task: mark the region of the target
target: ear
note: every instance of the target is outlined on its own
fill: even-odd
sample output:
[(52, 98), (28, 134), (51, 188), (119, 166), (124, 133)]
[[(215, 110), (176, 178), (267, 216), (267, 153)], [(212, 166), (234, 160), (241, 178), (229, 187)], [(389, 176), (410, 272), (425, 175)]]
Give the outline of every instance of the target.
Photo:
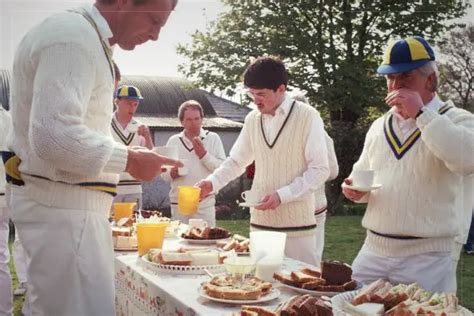
[(277, 88), (277, 92), (280, 93), (284, 93), (286, 90), (286, 86), (283, 84), (282, 84)]
[(433, 74), (428, 75), (425, 82), (425, 88), (427, 91), (434, 92), (436, 91), (437, 80), (435, 72), (431, 73)]

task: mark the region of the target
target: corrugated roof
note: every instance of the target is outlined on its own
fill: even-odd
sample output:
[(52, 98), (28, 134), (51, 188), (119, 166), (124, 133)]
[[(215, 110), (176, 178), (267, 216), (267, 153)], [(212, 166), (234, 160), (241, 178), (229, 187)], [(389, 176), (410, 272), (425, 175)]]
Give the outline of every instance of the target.
[[(151, 128), (177, 128), (181, 129), (182, 127), (181, 123), (177, 117), (167, 117), (145, 116), (136, 116), (137, 120)], [(210, 117), (208, 118), (204, 118), (203, 125), (204, 128), (223, 129), (235, 129), (240, 130), (244, 124), (237, 122), (224, 118), (218, 117)]]
[(9, 98), (10, 88), (9, 90), (10, 75), (8, 71), (6, 70), (1, 70), (0, 68), (0, 104), (2, 104), (4, 108), (8, 110), (9, 108)]
[(246, 116), (252, 109), (235, 102), (219, 97), (206, 91), (202, 91), (206, 96), (212, 105), (218, 116), (240, 122), (244, 122)]
[(206, 96), (202, 91), (183, 79), (151, 76), (123, 76), (121, 83), (134, 85), (139, 88), (144, 98), (140, 103), (137, 112), (138, 115), (143, 114), (146, 116), (177, 117), (178, 109), (181, 104), (188, 100), (193, 99), (199, 102), (203, 108), (205, 116), (217, 116), (216, 112)]

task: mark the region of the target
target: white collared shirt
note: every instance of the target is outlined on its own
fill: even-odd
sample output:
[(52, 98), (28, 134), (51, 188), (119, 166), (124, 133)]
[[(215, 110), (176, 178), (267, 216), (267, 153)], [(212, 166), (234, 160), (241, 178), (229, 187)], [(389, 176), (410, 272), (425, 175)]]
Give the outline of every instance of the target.
[(101, 37), (109, 46), (110, 48), (110, 44), (108, 40), (113, 37), (113, 34), (107, 22), (95, 5), (89, 4), (88, 4), (81, 7), (85, 10), (96, 24)]
[[(329, 172), (328, 156), (324, 131), (324, 125), (319, 113), (313, 119), (308, 140), (305, 147), (305, 158), (307, 165), (306, 171), (300, 176), (295, 178), (289, 185), (281, 187), (277, 191), (282, 203), (287, 203), (299, 198), (311, 190), (312, 191), (323, 185), (328, 178)], [(246, 167), (254, 161), (255, 155), (250, 145), (250, 132), (245, 124), (231, 151), (229, 156), (221, 166), (211, 175), (206, 180), (212, 181), (214, 193), (218, 191), (229, 182), (243, 173)], [(265, 133), (269, 141), (273, 142), (284, 121), (294, 100), (286, 93), (285, 98), (281, 105), (276, 110), (275, 116), (267, 115), (263, 115), (263, 124)]]
[[(399, 114), (395, 111), (395, 107), (392, 107), (391, 112), (394, 113), (395, 123), (398, 127), (402, 135), (398, 135), (402, 142), (403, 142), (417, 129), (416, 120), (412, 118), (406, 118), (406, 119)], [(438, 113), (438, 111), (444, 103), (439, 97), (440, 96), (436, 95), (427, 104), (422, 107), (427, 108)]]

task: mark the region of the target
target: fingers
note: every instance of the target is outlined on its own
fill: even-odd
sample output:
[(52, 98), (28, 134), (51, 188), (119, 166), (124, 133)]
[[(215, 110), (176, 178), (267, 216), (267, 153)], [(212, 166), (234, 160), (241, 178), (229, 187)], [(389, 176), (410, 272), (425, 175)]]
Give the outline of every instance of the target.
[(157, 154), (160, 158), (161, 159), (161, 163), (162, 165), (165, 164), (170, 166), (179, 168), (184, 166), (182, 162), (178, 160), (173, 159), (168, 157), (159, 155)]

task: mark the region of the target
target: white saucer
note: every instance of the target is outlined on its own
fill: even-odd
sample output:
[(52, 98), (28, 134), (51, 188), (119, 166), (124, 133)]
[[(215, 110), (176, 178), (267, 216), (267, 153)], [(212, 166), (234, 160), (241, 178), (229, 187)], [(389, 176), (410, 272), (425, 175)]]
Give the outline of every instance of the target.
[(260, 204), (261, 203), (254, 204), (250, 204), (246, 202), (243, 202), (239, 203), (239, 206), (244, 207), (254, 207)]
[(343, 182), (342, 186), (346, 188), (362, 192), (369, 192), (373, 190), (380, 189), (378, 188), (382, 187), (382, 184), (372, 184), (372, 186), (370, 187), (362, 187), (344, 184)]
[(201, 287), (199, 290), (199, 295), (202, 297), (212, 301), (223, 303), (239, 305), (246, 304), (252, 304), (261, 303), (273, 300), (279, 297), (280, 296), (280, 292), (278, 289), (272, 288), (270, 292), (266, 295), (259, 298), (255, 300), (235, 300), (216, 298), (209, 296)]

